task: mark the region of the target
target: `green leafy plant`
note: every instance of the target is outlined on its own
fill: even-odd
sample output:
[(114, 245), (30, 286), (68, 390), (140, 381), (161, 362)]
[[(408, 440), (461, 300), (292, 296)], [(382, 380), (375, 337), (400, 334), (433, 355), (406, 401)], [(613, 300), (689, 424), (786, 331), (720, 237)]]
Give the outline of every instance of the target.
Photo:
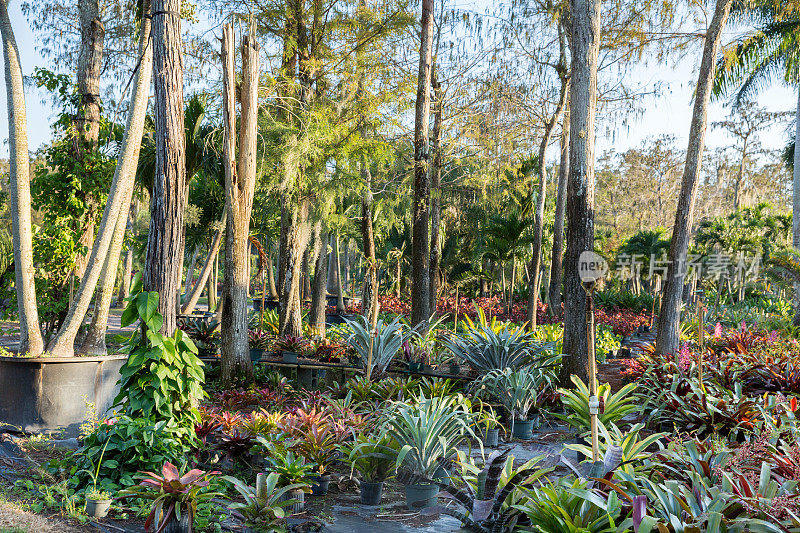
[[(553, 415), (579, 430), (589, 430), (590, 426), (589, 401), (590, 393), (588, 388), (579, 377), (572, 375), (571, 380), (575, 386), (575, 390), (557, 389), (561, 396), (561, 400), (566, 410), (566, 415), (557, 414)], [(637, 410), (636, 400), (632, 393), (636, 388), (636, 384), (628, 384), (612, 395), (609, 383), (598, 385), (598, 396), (604, 408), (598, 416), (598, 420), (606, 426), (612, 423), (616, 424), (620, 422), (625, 415)]]
[(509, 368), (517, 368), (530, 362), (533, 357), (547, 348), (546, 344), (537, 342), (533, 336), (522, 328), (514, 329), (510, 326), (495, 327), (480, 324), (471, 328), (463, 335), (454, 335), (444, 342), (444, 346), (459, 360), (464, 362), (480, 373)]
[(297, 501), (293, 499), (286, 499), (285, 495), (290, 491), (303, 489), (304, 485), (300, 484), (280, 485), (280, 475), (274, 471), (265, 476), (264, 484), (257, 489), (248, 485), (234, 477), (224, 475), (223, 479), (230, 482), (245, 502), (233, 502), (229, 508), (233, 511), (233, 515), (244, 523), (248, 527), (267, 533), (281, 532), (286, 530), (285, 524), (286, 508)]
[(411, 475), (432, 479), (441, 462), (455, 456), (458, 445), (470, 437), (478, 438), (472, 428), (474, 415), (468, 412), (457, 396), (446, 397), (420, 398), (413, 403), (393, 402), (389, 408), (386, 420), (386, 434), (397, 442), (399, 448), (396, 458), (396, 468), (406, 468)]
[[(312, 473), (316, 465), (313, 463), (307, 463), (304, 457), (297, 455), (293, 452), (289, 451), (279, 450), (273, 447), (267, 459), (267, 461), (273, 471), (279, 475), (281, 487), (298, 485), (298, 488), (310, 493)], [(266, 442), (260, 439), (259, 442)]]
[(362, 481), (373, 483), (381, 482), (390, 477), (395, 468), (396, 458), (399, 452), (396, 442), (386, 435), (370, 434), (358, 434), (352, 442), (342, 444), (340, 448), (345, 461), (351, 466), (351, 472), (357, 471)]
[(554, 385), (557, 379), (555, 371), (560, 357), (555, 356), (546, 361), (542, 368), (531, 367), (523, 367), (518, 369), (506, 368), (502, 370), (494, 370), (489, 372), (477, 381), (474, 385), (479, 395), (487, 395), (501, 404), (510, 416), (518, 420), (527, 420), (531, 411), (539, 405), (540, 396)]

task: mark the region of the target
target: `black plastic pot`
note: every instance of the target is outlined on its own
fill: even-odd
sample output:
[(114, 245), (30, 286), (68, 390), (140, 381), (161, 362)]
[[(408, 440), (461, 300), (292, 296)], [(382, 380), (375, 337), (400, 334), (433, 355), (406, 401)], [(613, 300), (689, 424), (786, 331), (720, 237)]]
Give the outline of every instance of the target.
[(405, 492), (407, 507), (410, 509), (417, 509), (436, 506), (438, 498), (439, 489), (437, 485), (431, 484), (411, 484), (405, 486)]
[(40, 357), (34, 358), (0, 357), (0, 427), (13, 428), (27, 432), (63, 432), (64, 437), (77, 437), (80, 425), (87, 421), (88, 414), (87, 402), (94, 403), (98, 416), (103, 417), (119, 391), (118, 384), (120, 369), (128, 357), (123, 355), (95, 357)]
[(264, 350), (259, 348), (250, 348), (249, 351), (251, 362), (255, 363), (260, 361), (263, 356), (264, 352)]
[(375, 506), (380, 505), (384, 483), (382, 482), (365, 482), (363, 480), (360, 484), (360, 502), (364, 505)]
[(320, 496), (328, 493), (331, 476), (326, 474), (316, 477), (315, 483), (311, 485), (312, 494), (316, 496)]
[(294, 352), (284, 351), (281, 352), (282, 356), (282, 360), (284, 363), (288, 363), (293, 364), (297, 363), (298, 357), (298, 353)]
[(534, 425), (535, 419), (531, 419), (529, 420), (514, 420), (513, 437), (523, 440), (528, 440), (532, 438), (532, 429)]
[(482, 434), (483, 444), (486, 447), (491, 447), (489, 448), (497, 447), (499, 443), (499, 428), (493, 428), (491, 429), (486, 429), (484, 433)]

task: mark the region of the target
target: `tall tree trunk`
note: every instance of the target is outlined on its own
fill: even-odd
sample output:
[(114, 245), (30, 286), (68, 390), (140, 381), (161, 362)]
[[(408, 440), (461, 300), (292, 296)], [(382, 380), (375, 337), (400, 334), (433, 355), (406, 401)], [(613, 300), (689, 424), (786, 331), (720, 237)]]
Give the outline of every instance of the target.
[(223, 30), (222, 59), (224, 76), (223, 101), (224, 134), (223, 141), (223, 156), (225, 167), (226, 210), (229, 214), (226, 227), (225, 272), (223, 284), (224, 305), (221, 319), (221, 373), (223, 383), (230, 385), (235, 378), (244, 376), (248, 382), (252, 379), (253, 370), (249, 355), (248, 342), (248, 290), (250, 269), (249, 244), (248, 238), (256, 177), (256, 154), (258, 102), (259, 60), (259, 47), (254, 38), (255, 28), (251, 26), (248, 35), (242, 40), (242, 76), (240, 88), (241, 122), (238, 134), (239, 153), (236, 153), (236, 92), (233, 24), (228, 23)]
[(218, 305), (217, 296), (217, 277), (218, 265), (217, 263), (218, 253), (213, 255), (213, 259), (211, 261), (211, 271), (207, 281), (206, 294), (207, 292), (207, 307), (208, 311), (216, 310)]
[(281, 270), (279, 278), (279, 305), (280, 309), (279, 330), (280, 335), (300, 336), (302, 332), (302, 320), (300, 294), (302, 255), (308, 242), (308, 200), (300, 199), (295, 192), (284, 205), (286, 221), (282, 226), (281, 256)]
[(7, 99), (9, 135), (10, 199), (14, 255), (16, 292), (20, 325), (19, 354), (28, 353), (33, 356), (41, 354), (44, 347), (39, 321), (35, 289), (32, 238), (30, 178), (26, 110), (22, 73), (18, 49), (8, 13), (8, 0), (0, 0), (0, 31), (2, 35)]
[(193, 284), (195, 269), (197, 265), (197, 259), (199, 251), (199, 245), (195, 245), (193, 248), (191, 258), (187, 268), (186, 273), (183, 290), (183, 300), (185, 301), (186, 297), (188, 297)]
[[(228, 214), (226, 209), (223, 213), (222, 217), (219, 223), (219, 227), (216, 231), (210, 247), (208, 255), (201, 269), (197, 283), (195, 283), (181, 310), (181, 314), (192, 314), (195, 309), (204, 288), (207, 284), (210, 278), (216, 260), (218, 255), (222, 240), (223, 230), (227, 225)], [(208, 289), (209, 297), (209, 310), (211, 303), (211, 292), (210, 285)]]
[(129, 246), (125, 252), (122, 268), (122, 276), (120, 280), (117, 305), (122, 306), (127, 298), (129, 297), (133, 264), (133, 252)]
[(657, 326), (656, 351), (661, 354), (677, 354), (679, 342), (680, 307), (685, 275), (686, 262), (694, 208), (699, 180), (707, 125), (707, 116), (716, 63), (716, 59), (722, 35), (733, 0), (717, 0), (713, 17), (707, 31), (697, 85), (686, 158), (667, 263), (672, 266), (670, 275), (666, 276), (662, 302)]
[[(139, 44), (139, 55), (141, 59), (133, 89), (129, 114), (108, 199), (93, 247), (78, 291), (71, 305), (66, 318), (58, 333), (48, 345), (48, 351), (55, 355), (65, 357), (74, 355), (74, 343), (79, 329), (82, 324), (96, 287), (106, 265), (107, 257), (112, 251), (118, 224), (127, 221), (127, 209), (130, 204), (135, 174), (137, 169), (148, 99), (152, 69), (152, 48), (150, 44), (150, 29), (149, 2), (145, 2)], [(112, 259), (115, 267), (119, 252), (117, 250), (117, 257)], [(103, 324), (98, 323), (98, 328)]]
[(314, 270), (314, 276), (312, 290), (312, 298), (309, 322), (315, 334), (323, 338), (325, 337), (326, 328), (327, 290), (328, 259), (329, 255), (327, 249), (328, 236), (327, 229), (322, 221), (318, 221), (315, 229), (314, 254), (316, 258)]
[(533, 254), (528, 268), (529, 276), (529, 293), (527, 315), (530, 330), (535, 332), (537, 324), (537, 316), (541, 278), (540, 274), (542, 259), (542, 246), (547, 182), (546, 153), (553, 131), (561, 116), (567, 98), (568, 80), (566, 61), (566, 45), (563, 27), (559, 25), (560, 60), (556, 69), (561, 83), (559, 100), (551, 118), (546, 122), (543, 136), (539, 146), (538, 157), (538, 163), (539, 185), (535, 215), (533, 241)]
[[(800, 253), (800, 149), (798, 149), (798, 139), (800, 139), (800, 83), (797, 84), (798, 98), (796, 112), (795, 137), (795, 143), (793, 173), (792, 234), (792, 245), (795, 253)], [(794, 311), (793, 324), (800, 327), (800, 283), (794, 283)]]
[(302, 301), (310, 301), (311, 295), (310, 263), (314, 260), (310, 256), (312, 252), (311, 247), (307, 246), (303, 255), (302, 264)]
[(367, 313), (373, 312), (373, 306), (379, 306), (377, 298), (377, 261), (375, 245), (373, 222), (373, 205), (372, 176), (366, 158), (362, 158), (361, 165), (361, 173), (364, 189), (361, 200), (361, 230), (364, 249), (365, 265), (365, 272), (362, 287), (362, 310), (366, 316), (372, 316)]
[(346, 309), (344, 302), (344, 285), (342, 277), (342, 272), (340, 246), (340, 240), (337, 232), (334, 236), (334, 245), (333, 247), (334, 263), (335, 288), (337, 297), (336, 309), (337, 313), (344, 313)]
[(183, 253), (184, 226), (184, 208), (186, 192), (185, 145), (182, 38), (180, 20), (181, 0), (153, 0), (153, 65), (155, 74), (154, 85), (154, 115), (156, 146), (155, 169), (151, 202), (151, 217), (143, 279), (144, 291), (157, 291), (159, 295), (158, 311), (164, 318), (161, 330), (163, 334), (171, 336), (176, 328), (176, 305), (181, 279), (178, 256)]
[(562, 130), (560, 142), (560, 162), (553, 230), (553, 240), (551, 269), (549, 291), (549, 306), (550, 314), (554, 316), (561, 312), (561, 298), (563, 267), (562, 268), (564, 235), (564, 215), (567, 193), (567, 181), (569, 170), (569, 127), (570, 123), (569, 104), (567, 100), (562, 121)]
[(277, 289), (275, 284), (275, 280), (273, 262), (273, 247), (270, 241), (269, 250), (267, 256), (267, 271), (269, 294), (273, 300), (277, 300), (278, 296)]
[(431, 219), (429, 273), (430, 285), (429, 291), (430, 295), (429, 311), (436, 314), (440, 283), (440, 266), (441, 254), (440, 235), (441, 213), (441, 181), (443, 160), (441, 143), (442, 135), (442, 115), (443, 111), (442, 92), (435, 66), (432, 68), (432, 85), (435, 102), (432, 148), (434, 156), (431, 177)]
[(430, 279), (429, 262), (430, 258), (429, 235), (429, 212), (430, 190), (429, 165), (429, 140), (428, 135), (431, 95), (431, 77), (433, 34), (433, 0), (422, 0), (421, 33), (420, 56), (415, 111), (414, 146), (414, 192), (412, 222), (412, 295), (411, 324), (416, 327), (420, 325), (423, 330), (427, 329), (427, 322), (430, 317)]
[(571, 64), (570, 109), (570, 163), (566, 209), (567, 217), (567, 242), (564, 279), (565, 299), (563, 353), (571, 355), (563, 360), (560, 376), (561, 383), (566, 386), (570, 381), (570, 375), (575, 374), (586, 382), (588, 374), (588, 344), (586, 322), (586, 298), (578, 272), (578, 260), (582, 251), (593, 250), (594, 242), (594, 152), (598, 54), (600, 38), (600, 0), (570, 0), (571, 23), (570, 27), (572, 60)]

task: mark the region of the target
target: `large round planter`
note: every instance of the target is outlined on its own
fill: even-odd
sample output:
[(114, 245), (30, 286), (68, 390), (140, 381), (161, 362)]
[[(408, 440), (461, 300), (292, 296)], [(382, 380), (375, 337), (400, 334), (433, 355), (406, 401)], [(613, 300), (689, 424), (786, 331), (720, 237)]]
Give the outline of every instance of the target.
[(93, 518), (102, 518), (106, 517), (110, 509), (112, 501), (111, 499), (104, 499), (100, 500), (90, 499), (86, 499), (86, 514)]
[(437, 485), (431, 484), (411, 484), (405, 486), (405, 492), (407, 507), (410, 509), (418, 509), (437, 505), (439, 489)]
[(382, 482), (365, 482), (363, 480), (360, 484), (360, 502), (364, 505), (375, 506), (380, 505), (384, 483)]
[(497, 447), (499, 443), (499, 428), (494, 428), (490, 429), (486, 429), (482, 435), (483, 445), (490, 448)]
[(293, 490), (287, 492), (282, 496), (280, 497), (280, 501), (285, 501), (294, 499), (298, 500), (286, 509), (291, 510), (291, 513), (300, 513), (304, 511), (305, 492), (301, 490)]
[(285, 363), (296, 364), (298, 359), (298, 354), (295, 352), (282, 351), (282, 359), (283, 363)]
[(326, 474), (325, 475), (317, 476), (315, 480), (315, 483), (311, 485), (312, 494), (316, 496), (321, 496), (327, 494), (329, 487), (331, 476)]
[(105, 416), (119, 390), (118, 383), (121, 367), (128, 357), (124, 355), (94, 357), (40, 357), (34, 358), (0, 357), (0, 428), (9, 428), (30, 432), (62, 432), (65, 437), (77, 437), (81, 424), (87, 420), (89, 415), (87, 402), (93, 403), (99, 417)]
[(264, 349), (254, 348), (250, 348), (249, 350), (251, 362), (256, 363), (256, 362), (260, 362), (262, 357), (264, 353)]
[(513, 425), (513, 437), (519, 439), (524, 440), (528, 440), (532, 438), (532, 431), (534, 424), (534, 420), (532, 419), (530, 420), (514, 420)]

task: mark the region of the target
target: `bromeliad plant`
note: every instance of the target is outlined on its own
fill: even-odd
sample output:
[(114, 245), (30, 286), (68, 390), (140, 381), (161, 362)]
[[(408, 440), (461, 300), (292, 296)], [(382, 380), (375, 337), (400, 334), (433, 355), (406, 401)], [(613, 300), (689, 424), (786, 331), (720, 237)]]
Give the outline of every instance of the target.
[(551, 347), (546, 343), (540, 343), (529, 333), (522, 328), (514, 329), (510, 326), (494, 327), (480, 324), (467, 330), (465, 334), (452, 336), (444, 342), (444, 346), (459, 360), (464, 362), (480, 373), (509, 368), (518, 368), (530, 362), (534, 356)]
[(517, 420), (528, 420), (532, 410), (540, 406), (539, 400), (546, 391), (552, 389), (557, 380), (556, 370), (560, 357), (556, 356), (548, 359), (543, 367), (523, 367), (516, 370), (509, 368), (491, 371), (476, 382), (475, 386), (479, 396), (488, 396), (501, 404), (510, 416)]
[(250, 329), (248, 332), (249, 349), (253, 349), (268, 350), (271, 346), (273, 337), (264, 331), (259, 329)]
[(274, 532), (285, 531), (285, 508), (293, 504), (298, 500), (286, 499), (286, 494), (291, 491), (303, 489), (303, 485), (295, 484), (280, 486), (280, 477), (278, 473), (272, 472), (265, 476), (264, 484), (258, 490), (231, 476), (224, 476), (223, 479), (230, 482), (245, 502), (233, 502), (229, 508), (233, 511), (232, 515), (243, 522), (245, 526), (255, 530), (270, 533)]
[(457, 396), (428, 398), (422, 397), (414, 402), (393, 402), (387, 411), (385, 435), (395, 440), (399, 447), (395, 464), (398, 469), (403, 468), (413, 477), (432, 479), (442, 462), (454, 457), (457, 451), (457, 446), (471, 437), (477, 438), (473, 429), (474, 415), (468, 411), (461, 397)]
[(145, 531), (161, 532), (174, 520), (180, 522), (184, 513), (188, 516), (189, 532), (191, 532), (198, 505), (223, 495), (205, 489), (209, 486), (209, 478), (220, 472), (204, 472), (195, 468), (182, 476), (173, 464), (166, 462), (163, 466), (161, 476), (151, 472), (141, 472), (143, 479), (140, 484), (131, 487), (121, 492), (121, 496), (126, 498), (133, 497), (151, 500), (151, 510), (145, 523)]
[(340, 445), (340, 449), (345, 461), (351, 466), (351, 477), (353, 472), (358, 472), (360, 480), (369, 483), (377, 483), (382, 482), (389, 478), (395, 470), (396, 458), (399, 452), (397, 443), (386, 435), (372, 434), (362, 434), (356, 436), (353, 441)]
[[(588, 431), (590, 427), (589, 403), (590, 391), (584, 382), (579, 377), (572, 375), (571, 380), (575, 386), (575, 390), (563, 389), (558, 389), (567, 414), (555, 414), (555, 416), (580, 431)], [(637, 410), (636, 399), (632, 394), (637, 385), (632, 383), (621, 388), (618, 392), (611, 394), (611, 386), (606, 383), (598, 386), (598, 398), (604, 407), (598, 417), (599, 422), (607, 426), (612, 423), (619, 424), (625, 415)]]
[(360, 359), (362, 366), (366, 372), (370, 351), (370, 344), (372, 344), (372, 355), (371, 376), (382, 375), (393, 359), (400, 350), (403, 343), (409, 335), (404, 329), (399, 317), (388, 323), (382, 319), (378, 319), (375, 329), (371, 328), (369, 320), (366, 316), (360, 315), (353, 319), (345, 318), (346, 323), (351, 333), (344, 341), (356, 352)]

